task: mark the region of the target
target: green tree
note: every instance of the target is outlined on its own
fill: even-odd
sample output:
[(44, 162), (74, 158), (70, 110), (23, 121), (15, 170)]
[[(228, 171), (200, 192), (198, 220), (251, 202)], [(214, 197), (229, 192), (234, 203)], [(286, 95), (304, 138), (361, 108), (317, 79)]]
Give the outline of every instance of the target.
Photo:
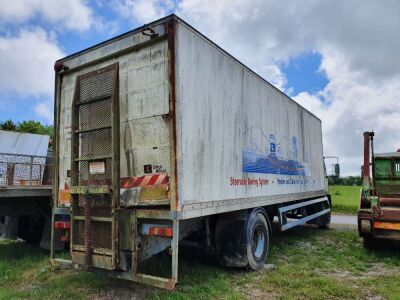
[(342, 177), (334, 176), (330, 176), (329, 178), (328, 176), (328, 181), (329, 185), (335, 185), (354, 186), (358, 186), (362, 185), (362, 180), (360, 176), (352, 176)]
[(51, 137), (53, 134), (53, 126), (45, 126), (43, 125), (39, 122), (31, 120), (27, 121), (19, 122), (17, 126), (17, 131), (20, 132), (36, 134), (50, 135)]
[(54, 135), (54, 127), (51, 125), (47, 125), (46, 127), (45, 125), (45, 130), (47, 135), (49, 135), (52, 139)]
[(1, 123), (0, 124), (0, 129), (3, 130), (12, 131), (16, 131), (17, 129), (17, 127), (15, 123), (10, 119), (9, 119)]
[(17, 126), (17, 131), (19, 132), (37, 134), (46, 134), (46, 130), (44, 126), (39, 122), (31, 120), (27, 121), (19, 122)]
[(37, 134), (48, 135), (52, 138), (54, 134), (54, 127), (51, 125), (44, 125), (37, 121), (30, 120), (21, 122), (18, 122), (18, 124), (16, 124), (10, 119), (0, 123), (0, 130), (4, 130), (17, 132), (28, 133)]

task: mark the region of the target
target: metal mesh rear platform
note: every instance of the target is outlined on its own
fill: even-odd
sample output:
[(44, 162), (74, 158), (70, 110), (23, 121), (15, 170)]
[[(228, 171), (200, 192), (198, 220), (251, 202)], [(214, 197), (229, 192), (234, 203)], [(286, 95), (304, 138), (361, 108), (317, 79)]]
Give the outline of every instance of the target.
[(72, 141), (72, 214), (73, 222), (71, 234), (71, 248), (73, 260), (88, 267), (96, 267), (110, 269), (114, 269), (116, 265), (117, 250), (115, 234), (116, 230), (116, 224), (114, 211), (116, 207), (115, 193), (115, 178), (119, 177), (114, 166), (117, 151), (114, 141), (115, 130), (113, 118), (118, 102), (117, 92), (118, 88), (118, 65), (116, 64), (84, 75), (78, 76), (75, 89), (72, 119), (73, 136)]

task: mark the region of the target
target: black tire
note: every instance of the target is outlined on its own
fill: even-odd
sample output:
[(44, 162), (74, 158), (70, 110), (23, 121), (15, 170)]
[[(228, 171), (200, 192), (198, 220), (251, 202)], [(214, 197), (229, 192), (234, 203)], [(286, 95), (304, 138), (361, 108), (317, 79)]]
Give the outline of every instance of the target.
[(44, 225), (44, 219), (38, 216), (32, 215), (34, 216), (24, 216), (20, 217), (18, 229), (18, 237), (24, 240), (28, 243), (33, 243), (35, 244), (40, 242), (41, 241)]
[(371, 236), (369, 235), (366, 236), (363, 236), (363, 245), (365, 249), (369, 249), (372, 250), (377, 249), (378, 245), (377, 242), (378, 241)]
[(329, 211), (328, 213), (320, 217), (319, 223), (318, 225), (320, 229), (328, 229), (330, 228), (331, 216), (331, 212)]
[(270, 226), (268, 222), (262, 209), (255, 209), (250, 215), (246, 225), (247, 249), (248, 268), (254, 270), (259, 270), (263, 268), (266, 260), (269, 254), (270, 242)]

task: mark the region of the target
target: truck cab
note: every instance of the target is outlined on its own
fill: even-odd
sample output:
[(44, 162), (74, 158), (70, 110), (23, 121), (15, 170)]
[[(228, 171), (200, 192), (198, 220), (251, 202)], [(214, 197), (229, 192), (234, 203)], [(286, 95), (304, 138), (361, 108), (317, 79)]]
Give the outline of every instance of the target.
[[(364, 184), (360, 194), (360, 200), (358, 214), (358, 227), (360, 236), (364, 238), (364, 246), (368, 248), (377, 245), (377, 240), (385, 239), (388, 240), (396, 240), (400, 241), (400, 149), (396, 152), (375, 154), (371, 154), (372, 163), (369, 163), (369, 147), (373, 142), (373, 133), (364, 133), (365, 141), (365, 146), (368, 153), (364, 153), (365, 159), (363, 169)], [(369, 176), (371, 168), (372, 172), (372, 177)]]

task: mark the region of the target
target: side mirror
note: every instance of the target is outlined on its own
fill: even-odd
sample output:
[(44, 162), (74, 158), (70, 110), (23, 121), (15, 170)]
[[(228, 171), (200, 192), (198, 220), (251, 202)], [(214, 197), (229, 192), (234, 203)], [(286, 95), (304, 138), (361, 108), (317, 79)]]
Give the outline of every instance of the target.
[(337, 164), (334, 164), (334, 168), (335, 176), (338, 176), (339, 178), (340, 174), (340, 167), (339, 163), (335, 163)]
[(328, 165), (329, 167), (330, 168), (326, 169), (326, 176), (329, 177), (340, 177), (340, 171), (339, 158), (336, 156), (324, 156), (324, 166), (325, 168), (326, 159), (335, 159), (336, 161), (336, 163), (331, 163)]

